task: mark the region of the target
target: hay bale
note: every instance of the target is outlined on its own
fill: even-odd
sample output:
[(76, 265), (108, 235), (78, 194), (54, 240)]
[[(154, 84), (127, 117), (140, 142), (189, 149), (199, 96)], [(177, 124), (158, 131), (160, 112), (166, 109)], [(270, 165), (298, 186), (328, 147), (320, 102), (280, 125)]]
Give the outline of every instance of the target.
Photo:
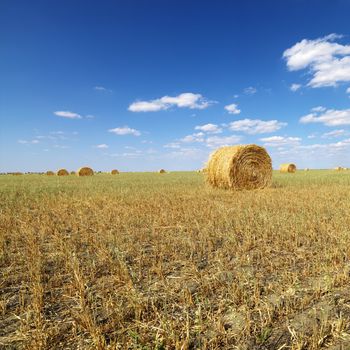
[(120, 173), (119, 172), (117, 169), (113, 169), (111, 172), (112, 175), (116, 175)]
[(160, 169), (158, 172), (162, 174), (167, 172), (163, 169)]
[(342, 167), (335, 167), (334, 170), (339, 171), (341, 171), (345, 169)]
[(17, 176), (23, 175), (23, 173), (21, 172), (15, 172), (11, 174)]
[(94, 175), (94, 173), (92, 169), (88, 167), (83, 167), (79, 169), (78, 168), (77, 175), (78, 176), (90, 176)]
[(75, 175), (77, 173), (75, 171), (71, 171), (70, 174), (71, 175)]
[(52, 171), (47, 171), (46, 174), (48, 176), (53, 176), (56, 174)]
[(218, 148), (210, 157), (206, 168), (206, 180), (211, 186), (226, 189), (260, 189), (270, 185), (272, 177), (272, 164), (270, 156), (264, 148), (253, 144), (245, 145), (229, 146)]
[(60, 169), (56, 172), (57, 176), (68, 176), (69, 174), (69, 173), (66, 169), (62, 168), (63, 169)]
[(309, 171), (310, 169), (309, 168), (305, 168), (304, 171)]
[(287, 163), (285, 164), (281, 164), (280, 167), (280, 172), (287, 173), (295, 173), (297, 169), (295, 164), (291, 163)]

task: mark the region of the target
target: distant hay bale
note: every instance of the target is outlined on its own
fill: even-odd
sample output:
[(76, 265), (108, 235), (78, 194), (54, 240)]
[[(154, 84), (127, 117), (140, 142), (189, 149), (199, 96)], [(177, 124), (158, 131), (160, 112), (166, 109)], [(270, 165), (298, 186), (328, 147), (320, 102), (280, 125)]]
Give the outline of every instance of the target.
[(310, 169), (309, 168), (305, 168), (304, 171), (309, 171)]
[(94, 175), (94, 173), (92, 169), (88, 167), (83, 167), (79, 169), (78, 168), (77, 175), (80, 176), (90, 176)]
[(334, 170), (339, 171), (346, 170), (342, 167), (335, 167)]
[(62, 168), (63, 169), (59, 169), (56, 174), (58, 175), (56, 176), (68, 176), (69, 174), (69, 173), (66, 169)]
[(77, 173), (75, 171), (71, 171), (70, 173), (71, 175), (75, 175)]
[(15, 172), (11, 174), (17, 176), (23, 175), (23, 173), (21, 172)]
[(120, 173), (119, 172), (117, 169), (113, 169), (111, 172), (112, 175), (116, 175)]
[(47, 171), (46, 174), (48, 176), (53, 176), (56, 174), (52, 171)]
[(247, 145), (228, 146), (217, 149), (210, 157), (205, 170), (206, 176), (206, 180), (211, 186), (226, 189), (261, 189), (271, 184), (272, 175), (272, 164), (270, 156), (264, 148), (253, 144)]
[(285, 164), (281, 164), (280, 167), (280, 172), (287, 173), (295, 173), (297, 169), (295, 164), (291, 163), (287, 163)]
[(160, 169), (158, 172), (162, 174), (167, 172), (163, 169)]

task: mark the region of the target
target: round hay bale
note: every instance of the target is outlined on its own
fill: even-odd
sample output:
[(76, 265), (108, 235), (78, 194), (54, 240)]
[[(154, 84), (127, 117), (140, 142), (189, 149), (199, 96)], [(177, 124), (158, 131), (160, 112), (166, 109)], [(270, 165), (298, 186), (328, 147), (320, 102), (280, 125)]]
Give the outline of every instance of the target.
[(116, 175), (120, 173), (119, 172), (117, 169), (113, 169), (111, 172), (112, 175)]
[(163, 169), (160, 169), (158, 172), (162, 174), (167, 172)]
[(226, 189), (245, 189), (249, 190), (256, 189), (260, 189), (270, 185), (272, 177), (272, 164), (271, 159), (265, 148), (252, 144), (246, 145), (228, 146), (217, 149), (210, 157), (205, 169), (206, 176), (206, 180), (211, 186)]
[(11, 174), (17, 176), (23, 175), (23, 173), (21, 172), (15, 172)]
[(70, 174), (71, 175), (75, 175), (77, 173), (75, 171), (71, 171)]
[(56, 176), (68, 176), (69, 174), (69, 173), (66, 169), (62, 168), (63, 169), (59, 169), (56, 174), (58, 175)]
[(281, 164), (280, 167), (280, 172), (287, 173), (295, 173), (297, 169), (295, 164), (291, 163), (287, 163), (285, 164)]
[(77, 174), (79, 176), (90, 176), (94, 175), (94, 172), (91, 168), (87, 167), (81, 167), (83, 168), (78, 169)]
[(46, 174), (48, 176), (53, 176), (56, 174), (52, 171), (47, 171)]
[(309, 168), (305, 168), (304, 171), (309, 171), (310, 169)]
[(334, 169), (334, 170), (339, 171), (341, 171), (345, 169), (341, 167), (337, 167), (335, 168)]

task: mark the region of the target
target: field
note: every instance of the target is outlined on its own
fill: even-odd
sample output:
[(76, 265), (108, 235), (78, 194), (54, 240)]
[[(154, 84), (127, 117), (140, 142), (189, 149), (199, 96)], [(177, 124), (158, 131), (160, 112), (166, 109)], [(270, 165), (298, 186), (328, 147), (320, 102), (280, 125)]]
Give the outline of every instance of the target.
[(235, 192), (211, 189), (205, 185), (203, 174), (191, 172), (158, 173), (124, 173), (114, 176), (100, 173), (90, 178), (46, 176), (42, 175), (0, 176), (0, 349), (238, 349), (243, 350), (266, 349), (350, 349), (350, 171), (337, 172), (324, 170), (283, 174), (274, 171), (272, 187), (264, 190)]

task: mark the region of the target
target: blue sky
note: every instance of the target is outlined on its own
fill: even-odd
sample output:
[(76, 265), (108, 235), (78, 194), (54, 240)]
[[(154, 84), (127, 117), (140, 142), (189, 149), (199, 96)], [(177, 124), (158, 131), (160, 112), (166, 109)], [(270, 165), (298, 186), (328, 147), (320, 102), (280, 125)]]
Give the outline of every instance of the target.
[(200, 168), (214, 149), (223, 145), (254, 143), (265, 146), (272, 157), (275, 169), (283, 162), (295, 162), (299, 167), (324, 168), (339, 166), (350, 167), (350, 0), (225, 1), (143, 0), (117, 1), (31, 1), (3, 0), (0, 4), (0, 105), (1, 135), (0, 171), (42, 171), (64, 167), (73, 170), (86, 164), (97, 170), (145, 171), (163, 168), (171, 170), (190, 170)]

